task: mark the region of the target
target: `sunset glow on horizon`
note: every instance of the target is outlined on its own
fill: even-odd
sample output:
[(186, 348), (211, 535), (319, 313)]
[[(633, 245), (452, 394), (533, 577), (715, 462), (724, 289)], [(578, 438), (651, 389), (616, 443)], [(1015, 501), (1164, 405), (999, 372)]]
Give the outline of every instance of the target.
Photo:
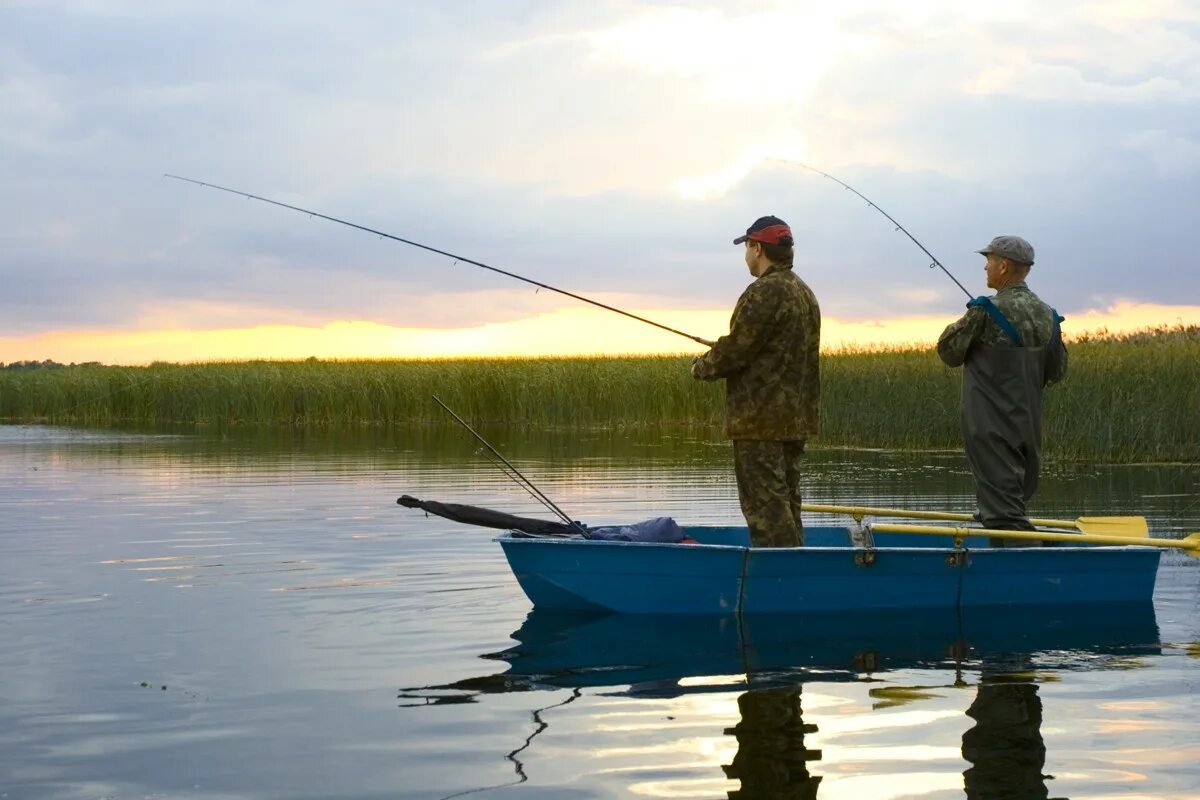
[[(320, 325), (265, 325), (239, 328), (60, 331), (25, 337), (0, 337), (0, 363), (24, 360), (51, 360), (63, 363), (100, 362), (110, 364), (141, 365), (156, 361), (180, 362), (321, 359), (503, 358), (510, 357), (677, 354), (702, 352), (704, 347), (677, 336), (599, 309), (570, 307), (514, 321), (451, 329), (398, 327), (369, 321), (333, 321)], [(931, 347), (951, 317), (920, 315), (878, 320), (847, 320), (826, 316), (822, 324), (822, 350), (867, 349), (913, 345)], [(1200, 306), (1173, 306), (1123, 302), (1110, 307), (1069, 314), (1064, 326), (1068, 339), (1086, 333), (1123, 333), (1163, 326), (1200, 325)], [(698, 310), (636, 309), (632, 313), (704, 338), (715, 338), (728, 331), (728, 309)]]

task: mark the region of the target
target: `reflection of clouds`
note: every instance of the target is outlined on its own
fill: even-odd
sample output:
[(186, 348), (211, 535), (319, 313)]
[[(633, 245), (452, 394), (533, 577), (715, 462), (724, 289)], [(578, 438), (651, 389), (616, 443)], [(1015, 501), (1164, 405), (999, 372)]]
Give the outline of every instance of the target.
[(1093, 728), (1096, 734), (1123, 734), (1178, 730), (1180, 727), (1178, 723), (1164, 720), (1143, 720), (1105, 720), (1096, 722)]
[(719, 764), (729, 762), (737, 745), (719, 731), (738, 715), (735, 693), (713, 695), (688, 695), (667, 700), (649, 699), (628, 700), (609, 697), (589, 697), (589, 702), (598, 706), (586, 725), (589, 732), (588, 760), (595, 764), (594, 773), (619, 777), (622, 790), (633, 796), (671, 798), (722, 796), (726, 783), (720, 776)]
[(1157, 700), (1113, 700), (1099, 703), (1097, 707), (1102, 710), (1134, 712), (1155, 711), (1170, 711), (1173, 706), (1163, 701)]
[[(891, 774), (867, 775), (827, 775), (819, 794), (820, 800), (898, 800), (902, 798), (918, 798), (946, 791), (948, 797), (959, 797), (962, 791), (962, 776), (956, 773), (940, 771), (936, 772), (908, 771), (897, 765), (896, 772)], [(827, 770), (824, 762), (821, 770)]]
[(821, 733), (826, 737), (851, 737), (861, 735), (868, 735), (881, 730), (913, 728), (931, 725), (948, 720), (957, 720), (961, 713), (957, 706), (966, 698), (950, 693), (928, 699), (941, 701), (932, 704), (942, 708), (930, 709), (907, 709), (903, 711), (890, 710), (886, 715), (862, 714), (868, 710), (884, 710), (874, 708), (875, 704), (860, 707), (854, 706), (846, 709), (844, 715), (830, 718), (828, 722), (822, 724)]
[[(1130, 748), (1108, 751), (1104, 755), (1104, 759), (1112, 765), (1125, 767), (1151, 767), (1186, 766), (1193, 765), (1200, 756), (1200, 747), (1195, 746), (1176, 747)], [(1188, 726), (1182, 724), (1178, 727), (1182, 730)]]
[[(948, 686), (915, 707), (875, 709), (871, 689), (883, 688), (870, 683), (854, 684), (805, 683), (804, 704), (807, 719), (818, 726), (809, 746), (821, 749), (819, 771), (824, 777), (819, 794), (820, 800), (858, 800), (862, 798), (885, 798), (917, 797), (940, 791), (962, 791), (961, 757), (957, 746), (940, 743), (954, 741), (962, 727), (967, 695)], [(935, 673), (909, 670), (901, 680), (930, 684), (936, 682)]]

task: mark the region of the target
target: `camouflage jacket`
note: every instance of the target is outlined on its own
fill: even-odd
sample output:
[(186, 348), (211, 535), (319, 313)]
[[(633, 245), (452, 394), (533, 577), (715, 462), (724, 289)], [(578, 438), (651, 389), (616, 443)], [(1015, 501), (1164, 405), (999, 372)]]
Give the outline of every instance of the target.
[[(991, 300), (1018, 332), (1024, 345), (1032, 347), (1048, 347), (1045, 378), (1047, 383), (1054, 383), (1063, 379), (1067, 371), (1067, 350), (1060, 337), (1053, 343), (1055, 328), (1052, 309), (1042, 301), (1022, 281), (1003, 288)], [(950, 324), (940, 336), (937, 346), (938, 353), (943, 362), (952, 367), (961, 366), (968, 358), (973, 347), (977, 345), (1000, 347), (1016, 347), (982, 307), (972, 307), (958, 320)]]
[(786, 441), (804, 440), (818, 433), (820, 389), (819, 364), (820, 310), (813, 292), (793, 271), (791, 265), (777, 265), (758, 277), (739, 298), (731, 319), (729, 335), (721, 337), (708, 352), (696, 359), (692, 369), (693, 377), (703, 380), (726, 379), (726, 434), (730, 439)]

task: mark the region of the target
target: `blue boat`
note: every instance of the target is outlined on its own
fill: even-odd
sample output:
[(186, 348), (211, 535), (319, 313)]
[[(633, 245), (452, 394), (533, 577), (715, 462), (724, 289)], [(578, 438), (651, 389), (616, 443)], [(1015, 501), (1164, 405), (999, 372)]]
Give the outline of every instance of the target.
[(692, 526), (682, 531), (697, 543), (655, 543), (533, 536), (508, 531), (497, 539), (521, 587), (535, 608), (635, 614), (738, 615), (787, 614), (820, 611), (911, 610), (1049, 606), (1151, 602), (1161, 550), (1152, 546), (1061, 546), (1030, 548), (991, 548), (987, 538), (968, 536), (957, 547), (945, 547), (943, 540), (911, 534), (875, 534), (871, 546), (854, 546), (851, 527), (806, 527), (804, 548), (752, 548), (745, 527)]

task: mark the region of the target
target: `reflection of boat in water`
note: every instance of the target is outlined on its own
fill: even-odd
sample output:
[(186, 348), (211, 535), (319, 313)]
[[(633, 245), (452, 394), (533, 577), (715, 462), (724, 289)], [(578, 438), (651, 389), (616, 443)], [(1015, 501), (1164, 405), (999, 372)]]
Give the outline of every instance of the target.
[(1099, 606), (1042, 608), (1037, 615), (1014, 614), (1011, 609), (940, 610), (917, 613), (829, 613), (717, 616), (598, 615), (534, 609), (513, 636), (514, 646), (481, 657), (508, 663), (503, 673), (406, 691), (405, 696), (436, 703), (469, 702), (473, 695), (542, 689), (586, 687), (626, 687), (631, 694), (673, 695), (820, 680), (857, 680), (862, 673), (879, 673), (904, 668), (1001, 669), (1096, 669), (1111, 661), (1159, 652), (1158, 631), (1152, 603)]
[(615, 541), (505, 533), (497, 538), (520, 585), (536, 608), (654, 614), (787, 613), (815, 610), (944, 609), (1008, 606), (1033, 607), (1151, 601), (1160, 553), (1152, 547), (1071, 546), (1027, 548), (990, 548), (986, 538), (970, 536), (958, 547), (943, 547), (934, 537), (892, 533), (877, 533), (870, 547), (853, 546), (850, 528), (805, 526), (806, 548), (750, 548), (745, 527), (684, 527), (681, 531), (697, 543), (688, 544)]
[[(503, 672), (400, 692), (401, 705), (436, 705), (478, 702), (483, 694), (570, 690), (567, 698), (532, 711), (533, 730), (506, 757), (515, 767), (514, 785), (527, 781), (522, 755), (550, 725), (549, 710), (575, 702), (588, 688), (632, 698), (671, 698), (700, 693), (737, 693), (738, 716), (722, 732), (736, 741), (736, 753), (720, 770), (741, 786), (729, 798), (817, 798), (823, 778), (809, 769), (824, 756), (806, 737), (819, 729), (803, 712), (803, 684), (850, 681), (903, 669), (946, 670), (955, 686), (978, 684), (962, 737), (963, 783), (968, 798), (1047, 797), (1041, 703), (1035, 676), (1050, 671), (1128, 669), (1142, 656), (1160, 653), (1159, 634), (1152, 603), (1124, 604), (1042, 608), (1038, 614), (1017, 614), (1002, 608), (889, 613), (812, 613), (801, 615), (697, 615), (593, 614), (533, 609), (513, 636), (514, 645), (481, 657), (506, 664)], [(877, 709), (930, 697), (923, 687), (894, 686), (881, 681), (868, 691)]]

